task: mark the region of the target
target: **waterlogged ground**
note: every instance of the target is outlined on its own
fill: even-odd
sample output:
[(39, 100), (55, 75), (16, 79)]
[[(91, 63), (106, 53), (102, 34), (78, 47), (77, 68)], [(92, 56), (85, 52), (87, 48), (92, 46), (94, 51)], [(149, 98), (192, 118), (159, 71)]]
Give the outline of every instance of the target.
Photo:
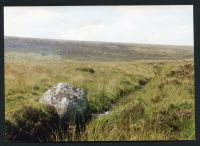
[(89, 108), (92, 114), (100, 114), (107, 112), (108, 114), (93, 116), (91, 120), (87, 123), (84, 131), (78, 136), (73, 136), (69, 138), (66, 133), (58, 129), (49, 136), (47, 141), (64, 141), (73, 140), (90, 141), (141, 140), (172, 140), (176, 139), (181, 140), (188, 140), (195, 139), (194, 106), (194, 72), (193, 61), (138, 61), (116, 62), (75, 61), (66, 60), (62, 61), (43, 60), (39, 61), (23, 60), (16, 60), (6, 60), (5, 65), (5, 101), (6, 119), (13, 124), (16, 128), (20, 126), (16, 121), (24, 117), (20, 116), (16, 120), (15, 113), (27, 106), (31, 106), (35, 108), (42, 108), (38, 103), (43, 93), (51, 86), (60, 82), (65, 82), (82, 88), (87, 92), (87, 96), (89, 103)]

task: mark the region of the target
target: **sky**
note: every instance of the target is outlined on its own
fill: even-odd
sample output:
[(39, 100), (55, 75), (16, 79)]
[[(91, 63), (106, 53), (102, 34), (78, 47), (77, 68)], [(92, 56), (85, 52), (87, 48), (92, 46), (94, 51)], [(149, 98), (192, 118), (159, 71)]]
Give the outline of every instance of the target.
[(14, 36), (38, 38), (60, 39), (69, 40), (98, 41), (115, 42), (134, 43), (157, 44), (180, 45), (188, 45), (193, 46), (193, 7), (189, 5), (183, 6), (76, 6), (32, 7), (4, 7), (4, 36)]

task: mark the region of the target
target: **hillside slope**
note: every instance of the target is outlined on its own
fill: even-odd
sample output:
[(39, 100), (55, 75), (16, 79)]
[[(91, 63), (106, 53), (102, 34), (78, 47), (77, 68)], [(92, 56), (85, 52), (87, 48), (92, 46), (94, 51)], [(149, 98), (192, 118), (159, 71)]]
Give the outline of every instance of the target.
[(60, 40), (31, 38), (13, 37), (5, 37), (5, 51), (8, 52), (12, 51), (25, 53), (29, 52), (34, 53), (38, 53), (43, 56), (54, 55), (59, 55), (63, 59), (85, 59), (94, 60), (92, 59), (99, 60), (126, 60), (147, 59), (189, 59), (193, 58), (193, 47), (189, 46), (185, 46), (163, 45), (137, 44), (131, 43), (124, 43), (102, 42), (82, 41)]

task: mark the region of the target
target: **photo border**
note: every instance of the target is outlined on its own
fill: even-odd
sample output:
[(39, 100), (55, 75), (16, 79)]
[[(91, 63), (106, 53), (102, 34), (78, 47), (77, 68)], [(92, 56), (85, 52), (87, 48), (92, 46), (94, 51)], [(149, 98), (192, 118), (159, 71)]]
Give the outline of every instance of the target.
[[(68, 144), (73, 145), (94, 145), (98, 146), (103, 145), (133, 145), (138, 146), (136, 145), (145, 146), (153, 146), (160, 145), (158, 146), (170, 145), (174, 146), (181, 145), (179, 146), (194, 145), (200, 145), (200, 108), (198, 107), (200, 103), (200, 1), (196, 0), (36, 0), (0, 0), (0, 59), (1, 57), (0, 66), (0, 98), (0, 112), (1, 116), (0, 121), (0, 146), (7, 145), (28, 145), (32, 146), (37, 145), (64, 145)], [(195, 130), (196, 140), (179, 140), (181, 141), (174, 140), (166, 141), (168, 140), (154, 141), (127, 141), (99, 142), (88, 141), (80, 142), (66, 142), (44, 143), (10, 143), (4, 142), (5, 118), (5, 110), (4, 91), (5, 87), (4, 76), (4, 7), (7, 6), (96, 6), (117, 5), (173, 5), (193, 5), (193, 12), (194, 39), (194, 63), (195, 75), (194, 73), (195, 81)]]

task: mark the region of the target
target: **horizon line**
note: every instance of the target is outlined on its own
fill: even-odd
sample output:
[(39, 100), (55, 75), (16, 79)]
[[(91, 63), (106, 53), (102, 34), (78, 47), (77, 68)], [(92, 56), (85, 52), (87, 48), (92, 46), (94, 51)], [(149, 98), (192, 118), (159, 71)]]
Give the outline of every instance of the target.
[(89, 40), (91, 41), (87, 40), (78, 40), (64, 39), (48, 38), (31, 37), (21, 36), (4, 36), (4, 38), (7, 37), (20, 38), (31, 39), (46, 40), (63, 41), (67, 41), (80, 42), (84, 42), (99, 43), (108, 43), (123, 44), (128, 44), (143, 45), (154, 45), (169, 46), (179, 46), (190, 47), (194, 47), (194, 45), (187, 45), (181, 44), (183, 45), (179, 44), (167, 44), (151, 43), (143, 43), (133, 42), (135, 43), (127, 42), (122, 42), (106, 41), (99, 41)]

